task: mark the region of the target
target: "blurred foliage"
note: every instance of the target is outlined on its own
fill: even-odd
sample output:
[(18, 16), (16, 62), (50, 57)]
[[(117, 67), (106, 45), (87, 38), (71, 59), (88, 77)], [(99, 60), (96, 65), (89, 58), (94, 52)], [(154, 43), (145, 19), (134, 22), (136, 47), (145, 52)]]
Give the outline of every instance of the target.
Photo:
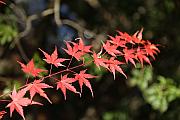
[[(36, 52), (35, 54), (34, 52), (33, 59), (36, 67), (39, 68), (46, 70), (47, 68), (46, 67), (46, 63), (41, 57), (39, 54), (39, 53)], [(47, 72), (44, 72), (40, 73), (40, 75), (44, 76), (48, 74)]]
[[(4, 13), (10, 16), (5, 16), (1, 15), (0, 20), (0, 45), (5, 45), (6, 43), (10, 43), (13, 39), (17, 37), (18, 33), (16, 22), (13, 20), (15, 20), (15, 16), (12, 15), (9, 10), (6, 10), (6, 13)], [(11, 19), (7, 20), (7, 18), (10, 18), (11, 16)]]
[(46, 63), (41, 57), (39, 54), (40, 53), (35, 52), (37, 53), (34, 53), (33, 58), (35, 64), (37, 68), (46, 69), (45, 64), (46, 66)]
[[(10, 81), (4, 81), (6, 82), (6, 86), (4, 90), (3, 89), (3, 94), (6, 94), (12, 91), (14, 87), (17, 88), (19, 88), (23, 85), (22, 82), (21, 82), (18, 80), (13, 79)], [(4, 96), (4, 98), (7, 98), (7, 96)]]
[(180, 98), (180, 88), (176, 86), (175, 82), (172, 79), (163, 77), (164, 76), (157, 76), (157, 81), (154, 80), (153, 75), (152, 67), (146, 67), (142, 69), (144, 70), (136, 69), (135, 68), (132, 72), (133, 77), (129, 80), (130, 86), (137, 86), (141, 91), (144, 97), (145, 101), (152, 105), (153, 109), (159, 110), (161, 112), (165, 112), (168, 108), (169, 103), (178, 98), (179, 96)]
[(104, 113), (103, 118), (103, 120), (130, 120), (129, 114), (128, 116), (126, 112), (116, 111), (111, 111), (113, 112), (108, 112)]
[(12, 41), (17, 35), (17, 30), (11, 26), (10, 25), (2, 24), (0, 22), (0, 44), (3, 45)]
[(165, 112), (168, 108), (169, 103), (174, 100), (178, 98), (179, 96), (180, 98), (180, 88), (178, 87), (176, 87), (176, 85), (173, 81), (173, 80), (169, 78), (165, 78), (162, 76), (158, 76), (158, 83), (155, 83), (151, 85), (148, 89), (144, 91), (144, 96), (146, 101), (151, 104), (153, 108), (162, 111), (160, 112)]
[(136, 70), (135, 68), (132, 72), (133, 77), (131, 78), (129, 82), (131, 86), (138, 86), (141, 90), (145, 90), (148, 86), (149, 82), (153, 81), (152, 80), (152, 76), (153, 78), (152, 73), (152, 68), (150, 67), (146, 67), (141, 70), (141, 68), (140, 64), (138, 64)]

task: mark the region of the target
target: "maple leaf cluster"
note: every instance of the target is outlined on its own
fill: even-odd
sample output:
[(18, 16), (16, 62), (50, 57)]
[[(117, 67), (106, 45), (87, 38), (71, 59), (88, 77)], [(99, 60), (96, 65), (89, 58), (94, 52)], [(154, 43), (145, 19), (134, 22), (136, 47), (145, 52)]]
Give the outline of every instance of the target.
[[(106, 41), (103, 45), (100, 52), (98, 53), (93, 53), (94, 62), (98, 68), (103, 67), (113, 73), (115, 80), (115, 71), (117, 71), (124, 75), (127, 78), (126, 74), (125, 74), (120, 66), (120, 65), (124, 64), (128, 64), (129, 62), (135, 66), (136, 68), (136, 62), (140, 62), (143, 68), (144, 61), (145, 62), (151, 65), (150, 59), (149, 57), (153, 58), (155, 60), (155, 55), (159, 52), (160, 52), (156, 45), (151, 43), (149, 40), (144, 40), (142, 39), (142, 35), (143, 29), (139, 30), (141, 31), (137, 31), (134, 35), (130, 36), (129, 34), (120, 32), (120, 31), (117, 33), (119, 34), (114, 37), (113, 36), (109, 36), (109, 40)], [(103, 54), (103, 50), (104, 48), (105, 52)], [(122, 60), (120, 61), (119, 59), (121, 58)], [(106, 57), (104, 57), (105, 55), (106, 53)]]
[[(102, 45), (101, 51), (97, 53), (91, 50), (92, 46), (90, 45), (85, 45), (82, 39), (78, 38), (75, 42), (68, 42), (70, 41), (65, 42), (66, 46), (66, 50), (64, 47), (63, 49), (72, 59), (60, 58), (58, 54), (57, 47), (55, 47), (54, 51), (51, 55), (40, 49), (44, 56), (44, 61), (52, 66), (54, 66), (60, 70), (54, 73), (50, 70), (46, 70), (36, 67), (33, 59), (28, 62), (30, 63), (25, 64), (18, 61), (20, 65), (23, 72), (33, 77), (32, 81), (30, 83), (27, 78), (25, 85), (17, 89), (14, 86), (14, 88), (10, 95), (11, 101), (6, 107), (10, 109), (10, 117), (14, 111), (17, 111), (22, 117), (25, 120), (23, 109), (25, 106), (29, 106), (35, 104), (40, 105), (44, 105), (41, 103), (33, 100), (34, 96), (37, 94), (46, 99), (51, 103), (52, 103), (44, 89), (51, 88), (55, 88), (62, 91), (65, 101), (66, 99), (66, 91), (68, 90), (81, 96), (82, 92), (83, 86), (84, 85), (89, 88), (90, 91), (93, 97), (94, 96), (91, 84), (89, 80), (98, 77), (91, 74), (87, 73), (89, 69), (85, 68), (84, 55), (90, 54), (94, 60), (89, 63), (94, 63), (99, 69), (103, 67), (112, 73), (115, 80), (115, 73), (116, 71), (120, 73), (127, 78), (127, 76), (120, 65), (131, 63), (134, 66), (136, 66), (136, 62), (140, 62), (143, 67), (144, 62), (145, 62), (151, 65), (150, 58), (155, 59), (155, 55), (160, 52), (156, 45), (151, 43), (149, 40), (143, 40), (142, 35), (143, 29), (139, 30), (132, 36), (126, 33), (119, 32), (115, 37), (109, 35), (109, 39), (104, 43)], [(46, 79), (51, 79), (55, 81), (54, 85), (50, 85), (46, 83)], [(73, 58), (81, 64), (75, 66), (71, 65)], [(7, 112), (5, 111), (0, 111), (0, 118)], [(43, 72), (48, 72), (48, 75), (44, 76), (39, 75)], [(79, 88), (75, 88), (74, 84), (76, 81), (79, 85)], [(64, 61), (69, 61), (68, 65), (65, 65)], [(80, 68), (82, 69), (75, 69)]]
[[(70, 42), (66, 42), (67, 49), (63, 49), (65, 48), (62, 49), (68, 54), (76, 58), (78, 61), (82, 59), (82, 56), (88, 53), (92, 53), (91, 52), (90, 48), (93, 46), (85, 46), (81, 38), (79, 38), (79, 43), (71, 42)], [(70, 43), (73, 45), (71, 47)]]

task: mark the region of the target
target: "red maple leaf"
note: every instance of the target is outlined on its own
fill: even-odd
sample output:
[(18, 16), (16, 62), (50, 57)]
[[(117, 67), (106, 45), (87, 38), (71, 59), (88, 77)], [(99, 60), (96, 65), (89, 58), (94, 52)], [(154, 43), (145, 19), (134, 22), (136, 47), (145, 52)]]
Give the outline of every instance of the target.
[(44, 51), (40, 49), (43, 53), (46, 58), (47, 59), (42, 59), (45, 60), (48, 64), (52, 64), (56, 66), (56, 67), (61, 66), (65, 66), (60, 63), (63, 62), (66, 60), (67, 60), (69, 59), (59, 58), (58, 57), (57, 48), (56, 46), (54, 52), (50, 55), (45, 52)]
[(73, 55), (78, 61), (82, 58), (81, 57), (86, 53), (79, 51), (77, 52)]
[(138, 43), (136, 44), (140, 43), (144, 44), (145, 43), (142, 39), (142, 35), (143, 29), (142, 27), (141, 30), (136, 32), (132, 37), (133, 42)]
[(91, 46), (85, 46), (81, 38), (78, 39), (80, 39), (78, 44), (73, 42), (71, 42), (73, 46), (71, 46), (67, 41), (66, 43), (67, 49), (63, 49), (65, 48), (62, 49), (68, 54), (74, 57), (78, 60), (80, 60), (82, 56), (86, 53), (92, 52), (90, 50)]
[(35, 69), (34, 63), (32, 58), (31, 61), (26, 65), (18, 61), (17, 62), (21, 65), (22, 69), (22, 71), (33, 76), (34, 77), (35, 77), (39, 75), (39, 73), (43, 72), (47, 72), (47, 71), (42, 69), (36, 68)]
[(125, 64), (124, 63), (117, 60), (115, 60), (115, 57), (111, 57), (109, 61), (106, 62), (109, 68), (109, 71), (113, 73), (114, 78), (115, 80), (115, 71), (117, 71), (121, 73), (122, 74), (127, 78), (126, 74), (125, 74), (120, 66), (117, 65)]
[(105, 62), (107, 61), (107, 60), (103, 58), (101, 58), (99, 54), (101, 53), (96, 54), (94, 51), (93, 56), (94, 62), (99, 69), (100, 69), (100, 66), (104, 67), (108, 69), (108, 64), (107, 66)]
[(68, 54), (74, 57), (78, 60), (80, 60), (81, 57), (83, 53), (82, 52), (78, 52), (79, 48), (78, 50), (78, 46), (75, 42), (73, 47), (71, 47), (71, 46), (67, 41), (66, 43), (67, 49), (63, 49), (65, 48), (62, 49)]
[(15, 109), (23, 118), (25, 120), (23, 109), (24, 106), (26, 106), (34, 104), (42, 105), (42, 104), (31, 100), (28, 98), (24, 98), (24, 96), (26, 93), (27, 92), (23, 90), (23, 89), (17, 92), (16, 91), (15, 87), (14, 90), (13, 90), (11, 95), (8, 95), (11, 97), (12, 101), (13, 102), (11, 102), (5, 107), (9, 107), (10, 109), (10, 117), (12, 117), (12, 114)]
[(93, 46), (85, 46), (81, 38), (79, 38), (80, 40), (79, 41), (78, 50), (79, 50), (86, 53), (90, 53), (91, 52), (90, 48)]
[(125, 44), (128, 43), (124, 40), (120, 38), (122, 37), (118, 36), (114, 36), (116, 37), (109, 36), (111, 40), (110, 41), (111, 43), (120, 47), (126, 47)]
[(136, 56), (134, 55), (135, 51), (134, 49), (129, 49), (125, 48), (124, 50), (123, 48), (124, 56), (126, 62), (127, 64), (129, 60), (134, 66), (136, 66), (134, 59), (136, 59)]
[(119, 31), (118, 32), (120, 36), (120, 39), (123, 39), (128, 43), (134, 44), (134, 41), (133, 43), (132, 38), (128, 33), (124, 32), (126, 33), (123, 33)]
[(53, 88), (53, 87), (48, 85), (44, 83), (41, 82), (44, 80), (34, 80), (34, 82), (32, 83), (27, 84), (27, 87), (23, 89), (25, 90), (23, 91), (29, 91), (30, 93), (30, 95), (31, 101), (37, 92), (40, 96), (41, 96), (45, 98), (51, 103), (52, 103), (47, 96), (45, 92), (46, 91), (44, 91), (41, 89), (48, 88)]
[(117, 49), (118, 46), (114, 45), (111, 45), (109, 41), (107, 41), (106, 44), (103, 44), (103, 48), (107, 51), (107, 53), (115, 57), (116, 57), (117, 54), (121, 54), (122, 53), (118, 50)]
[(154, 59), (155, 59), (154, 54), (158, 54), (156, 53), (161, 51), (157, 48), (157, 45), (153, 44), (152, 43), (148, 41), (146, 45), (144, 45), (144, 48), (147, 54), (148, 55), (149, 55)]
[(145, 51), (139, 48), (137, 48), (136, 58), (137, 56), (137, 58), (140, 62), (143, 68), (143, 63), (144, 61), (151, 65), (151, 63), (148, 57), (146, 56), (147, 54)]
[(80, 93), (78, 92), (77, 92), (75, 87), (71, 85), (73, 84), (72, 83), (76, 81), (76, 79), (72, 78), (68, 78), (67, 76), (69, 75), (67, 74), (63, 76), (62, 75), (60, 81), (57, 82), (57, 90), (60, 88), (64, 95), (65, 101), (66, 99), (66, 89), (67, 89), (75, 93)]
[(81, 94), (82, 92), (82, 87), (84, 83), (90, 90), (92, 94), (93, 97), (93, 93), (91, 85), (87, 78), (93, 78), (97, 77), (90, 74), (86, 74), (86, 72), (85, 74), (86, 70), (82, 70), (82, 72), (81, 70), (79, 74), (75, 74), (75, 79), (78, 80), (80, 86)]

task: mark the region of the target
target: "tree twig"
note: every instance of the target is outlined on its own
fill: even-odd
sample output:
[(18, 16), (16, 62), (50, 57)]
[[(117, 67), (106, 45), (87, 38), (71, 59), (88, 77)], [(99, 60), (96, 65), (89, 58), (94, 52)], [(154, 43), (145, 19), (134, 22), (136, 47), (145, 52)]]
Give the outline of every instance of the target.
[(21, 46), (20, 39), (21, 39), (29, 34), (32, 28), (32, 21), (33, 21), (41, 17), (43, 17), (54, 14), (54, 18), (57, 25), (59, 26), (63, 24), (69, 25), (70, 26), (76, 29), (78, 32), (79, 37), (83, 38), (83, 33), (86, 29), (79, 24), (71, 20), (67, 19), (65, 19), (61, 20), (60, 17), (60, 2), (62, 1), (58, 0), (54, 0), (54, 8), (50, 8), (45, 10), (41, 13), (40, 12), (40, 16), (39, 14), (35, 14), (27, 17), (25, 21), (26, 21), (26, 23), (24, 31), (20, 32), (16, 38), (15, 38), (14, 42), (17, 46), (23, 58), (26, 62), (29, 61), (29, 60), (23, 49), (22, 44)]
[(60, 14), (60, 0), (55, 0), (54, 3), (54, 18), (57, 25), (60, 26), (61, 25)]

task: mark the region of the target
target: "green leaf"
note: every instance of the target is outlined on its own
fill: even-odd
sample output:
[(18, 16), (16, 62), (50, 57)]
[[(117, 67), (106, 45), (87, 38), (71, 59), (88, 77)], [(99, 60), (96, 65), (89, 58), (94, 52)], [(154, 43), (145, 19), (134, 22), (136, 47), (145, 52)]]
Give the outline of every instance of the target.
[[(151, 105), (153, 109), (158, 110), (163, 113), (164, 112), (168, 109), (168, 106), (170, 102), (180, 97), (180, 88), (177, 87), (175, 83), (174, 83), (172, 79), (163, 77), (164, 76), (157, 76), (157, 82), (154, 82), (152, 80), (153, 76), (152, 75), (152, 68), (150, 67), (145, 67), (143, 70), (135, 69), (132, 72), (132, 77), (129, 81), (129, 85), (132, 86), (137, 86), (141, 91), (145, 100), (145, 101)], [(150, 84), (150, 82), (153, 82), (153, 83)]]

